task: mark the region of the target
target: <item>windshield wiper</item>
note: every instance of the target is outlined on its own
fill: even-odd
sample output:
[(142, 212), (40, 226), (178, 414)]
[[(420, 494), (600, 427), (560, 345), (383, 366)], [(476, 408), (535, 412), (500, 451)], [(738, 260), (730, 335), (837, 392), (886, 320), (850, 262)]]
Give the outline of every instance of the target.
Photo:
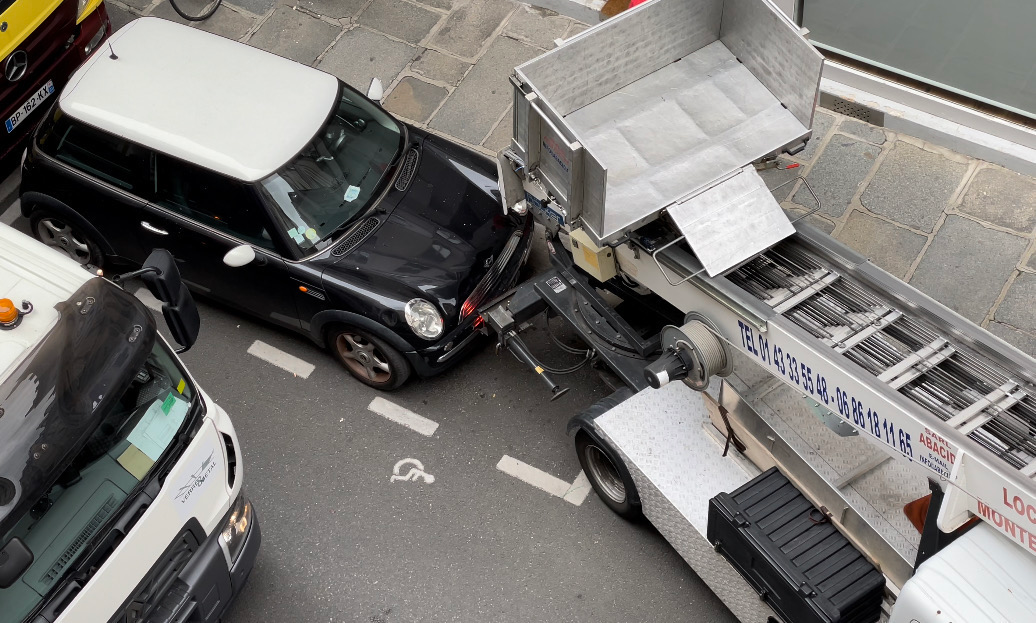
[(367, 170), (363, 176), (361, 178), (357, 184), (358, 187), (362, 186), (363, 182), (372, 170), (373, 166), (369, 166)]

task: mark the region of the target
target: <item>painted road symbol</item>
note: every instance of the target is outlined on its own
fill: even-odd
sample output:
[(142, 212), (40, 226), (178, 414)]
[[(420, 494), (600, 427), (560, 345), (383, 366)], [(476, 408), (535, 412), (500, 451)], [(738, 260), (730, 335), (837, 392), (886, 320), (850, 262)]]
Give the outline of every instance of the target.
[[(411, 458), (405, 458), (396, 463), (393, 470), (393, 474), (390, 479), (391, 482), (402, 481), (417, 481), (423, 478), (426, 483), (430, 484), (435, 481), (435, 477), (425, 472), (423, 464), (418, 460)], [(401, 475), (401, 471), (408, 464), (413, 466), (409, 470), (405, 475)]]

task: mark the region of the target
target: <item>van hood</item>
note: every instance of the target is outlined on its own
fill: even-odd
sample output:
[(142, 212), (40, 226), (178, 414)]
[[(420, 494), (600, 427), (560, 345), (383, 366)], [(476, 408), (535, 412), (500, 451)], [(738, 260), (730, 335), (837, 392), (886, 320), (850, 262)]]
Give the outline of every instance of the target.
[(60, 319), (33, 351), (0, 384), (0, 535), (6, 534), (44, 493), (49, 490), (120, 397), (146, 359), (156, 339), (157, 329), (152, 314), (131, 295), (100, 278), (90, 280), (57, 307)]

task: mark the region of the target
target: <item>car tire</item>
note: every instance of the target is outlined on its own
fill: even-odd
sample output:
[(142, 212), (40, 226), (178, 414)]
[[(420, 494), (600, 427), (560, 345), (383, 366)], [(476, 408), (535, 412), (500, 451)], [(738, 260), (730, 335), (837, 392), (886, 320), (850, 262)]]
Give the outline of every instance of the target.
[(351, 326), (340, 326), (329, 332), (328, 345), (334, 355), (350, 374), (363, 383), (376, 389), (388, 391), (396, 389), (404, 384), (411, 374), (411, 367), (400, 352), (380, 339), (368, 332)]
[(58, 251), (85, 266), (90, 265), (99, 268), (104, 268), (105, 258), (100, 247), (86, 232), (86, 228), (79, 223), (59, 215), (44, 208), (37, 208), (30, 213), (30, 227), (32, 235), (42, 243)]

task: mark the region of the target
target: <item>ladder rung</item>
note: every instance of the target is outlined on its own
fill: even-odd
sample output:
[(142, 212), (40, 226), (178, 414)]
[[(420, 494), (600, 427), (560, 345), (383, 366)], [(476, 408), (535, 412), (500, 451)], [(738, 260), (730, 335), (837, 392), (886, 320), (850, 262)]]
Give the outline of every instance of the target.
[(774, 311), (780, 315), (794, 307), (816, 293), (822, 290), (839, 279), (839, 275), (827, 271), (826, 274), (787, 299), (774, 307)]
[(898, 389), (920, 376), (940, 362), (952, 356), (957, 351), (951, 346), (946, 346), (944, 349), (922, 361), (906, 372), (892, 381), (888, 383), (891, 388)]
[(1016, 383), (1009, 382), (992, 391), (984, 397), (965, 408), (952, 418), (945, 422), (954, 428), (958, 428), (966, 423), (973, 417), (997, 400), (1008, 395), (1018, 387)]
[(952, 355), (957, 351), (944, 339), (939, 338), (926, 347), (912, 354), (899, 363), (879, 375), (879, 380), (886, 382), (891, 388), (898, 389)]
[(834, 345), (834, 350), (840, 354), (844, 353), (872, 335), (878, 331), (883, 329), (897, 320), (904, 315), (898, 310), (890, 310), (863, 329)]
[(879, 380), (887, 382), (895, 378), (921, 360), (937, 351), (948, 343), (946, 339), (938, 338), (929, 345), (905, 357), (902, 361), (886, 370), (878, 376)]
[(977, 417), (972, 420), (960, 428), (960, 432), (966, 435), (993, 419), (1000, 413), (1018, 402), (1026, 396), (1026, 391), (1020, 390), (1012, 394), (1003, 398), (996, 405), (991, 405)]

